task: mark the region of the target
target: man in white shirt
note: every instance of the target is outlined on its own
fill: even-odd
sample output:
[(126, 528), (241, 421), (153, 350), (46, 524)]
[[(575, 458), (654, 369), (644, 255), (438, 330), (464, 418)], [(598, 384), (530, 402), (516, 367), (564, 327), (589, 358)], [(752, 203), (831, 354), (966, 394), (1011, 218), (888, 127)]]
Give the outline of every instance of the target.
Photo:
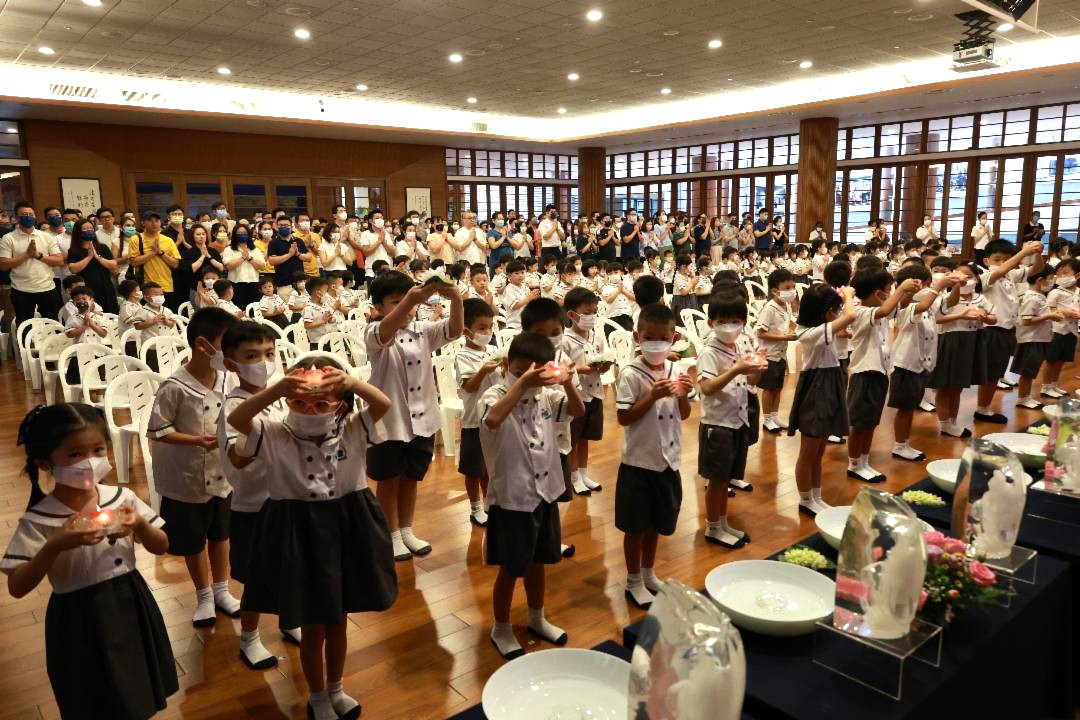
[(552, 204), (545, 209), (545, 214), (538, 227), (538, 233), (541, 247), (538, 255), (542, 257), (549, 254), (561, 258), (565, 256), (562, 249), (565, 238), (565, 232), (558, 218), (558, 211)]
[(477, 214), (467, 211), (462, 214), (462, 224), (453, 237), (452, 244), (456, 252), (458, 260), (465, 260), (471, 264), (478, 263), (487, 263), (487, 240), (484, 232), (476, 226)]
[(28, 202), (18, 202), (14, 209), (17, 227), (0, 239), (0, 270), (10, 271), (12, 302), (15, 308), (15, 328), (24, 320), (32, 318), (36, 309), (43, 318), (56, 319), (62, 304), (59, 292), (54, 281), (54, 269), (66, 263), (66, 258), (53, 234), (36, 229), (36, 216), (33, 208)]
[(59, 290), (60, 282), (69, 272), (67, 268), (66, 258), (71, 244), (71, 237), (68, 228), (72, 227), (79, 214), (76, 210), (68, 210), (62, 211), (55, 207), (47, 207), (44, 212), (47, 225), (45, 232), (55, 240), (65, 261), (61, 265), (53, 267), (53, 272), (56, 286)]
[(224, 202), (218, 201), (211, 205), (211, 211), (212, 221), (225, 224), (230, 235), (235, 227), (236, 221), (230, 218), (226, 206)]
[(377, 260), (382, 260), (392, 264), (392, 258), (396, 251), (393, 237), (389, 229), (385, 225), (385, 220), (381, 211), (375, 210), (368, 215), (369, 227), (360, 234), (360, 249), (365, 259), (365, 267), (370, 268)]
[(985, 211), (978, 212), (977, 222), (973, 227), (970, 233), (973, 242), (975, 253), (977, 263), (982, 263), (984, 252), (987, 245), (993, 239), (991, 229), (988, 224), (988, 217)]
[(114, 257), (118, 257), (120, 229), (115, 223), (115, 216), (112, 208), (102, 207), (97, 210), (96, 215), (100, 227), (96, 231), (97, 237), (97, 241), (112, 250)]

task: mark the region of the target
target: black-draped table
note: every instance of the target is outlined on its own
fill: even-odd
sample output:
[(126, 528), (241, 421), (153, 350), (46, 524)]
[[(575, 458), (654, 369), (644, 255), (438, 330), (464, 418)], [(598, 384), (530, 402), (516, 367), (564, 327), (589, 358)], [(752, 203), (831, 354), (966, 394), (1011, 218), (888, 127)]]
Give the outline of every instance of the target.
[[(744, 710), (757, 718), (793, 718), (812, 720), (882, 720), (890, 718), (1009, 718), (1073, 717), (1075, 649), (1071, 640), (1078, 610), (1073, 601), (1073, 571), (1068, 563), (1052, 557), (1040, 557), (1035, 585), (1020, 584), (1010, 607), (970, 608), (944, 631), (941, 666), (936, 668), (912, 659), (906, 665), (902, 699), (895, 701), (812, 662), (813, 635), (779, 639), (741, 630), (747, 658), (747, 686)], [(837, 555), (817, 534), (798, 543), (819, 551), (834, 561)], [(637, 623), (624, 629), (624, 646), (634, 647), (639, 628)]]

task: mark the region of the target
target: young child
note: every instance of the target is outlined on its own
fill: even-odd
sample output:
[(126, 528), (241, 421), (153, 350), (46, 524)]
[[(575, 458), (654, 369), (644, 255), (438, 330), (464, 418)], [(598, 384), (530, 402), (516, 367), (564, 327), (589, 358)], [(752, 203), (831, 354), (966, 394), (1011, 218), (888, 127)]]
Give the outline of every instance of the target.
[(766, 350), (768, 367), (760, 376), (757, 385), (762, 392), (763, 428), (772, 433), (779, 433), (788, 427), (778, 416), (779, 403), (787, 372), (787, 343), (796, 339), (793, 315), (798, 309), (798, 304), (794, 278), (788, 270), (778, 269), (769, 274), (767, 284), (769, 299), (760, 312), (756, 330), (759, 346)]
[(481, 263), (476, 263), (471, 266), (469, 272), (470, 282), (470, 286), (467, 298), (474, 298), (482, 300), (494, 309), (495, 305), (494, 297), (489, 288), (489, 280), (486, 266)]
[(848, 426), (845, 382), (834, 347), (834, 335), (854, 322), (857, 316), (847, 300), (826, 284), (814, 284), (807, 288), (803, 295), (799, 310), (796, 335), (803, 352), (803, 365), (798, 380), (790, 414), (788, 435), (800, 432), (800, 444), (795, 473), (799, 496), (799, 511), (812, 516), (830, 507), (822, 498), (821, 464), (829, 435), (841, 435)]
[(216, 282), (221, 279), (217, 270), (212, 267), (208, 267), (203, 270), (201, 277), (201, 281), (196, 287), (196, 296), (193, 304), (196, 309), (215, 307), (218, 299), (217, 295), (213, 288)]
[(491, 359), (491, 343), (494, 327), (494, 310), (489, 304), (477, 298), (468, 298), (463, 303), (464, 333), (467, 343), (455, 355), (455, 373), (463, 407), (459, 448), (458, 472), (465, 477), (465, 485), (470, 504), (470, 521), (480, 527), (486, 526), (488, 517), (483, 505), (482, 496), (487, 493), (488, 477), (480, 444), (478, 402), (483, 393), (497, 381), (498, 362)]
[[(326, 357), (301, 361), (283, 379), (243, 401), (230, 412), (225, 422), (246, 439), (245, 449), (254, 448), (264, 469), (268, 498), (260, 511), (255, 531), (256, 540), (248, 560), (243, 606), (244, 612), (277, 614), (284, 627), (303, 627), (300, 652), (301, 664), (309, 690), (307, 717), (316, 720), (356, 719), (361, 713), (360, 703), (343, 692), (342, 679), (347, 649), (347, 613), (383, 611), (395, 602), (398, 590), (387, 523), (365, 482), (365, 449), (372, 428), (389, 407), (391, 401), (375, 387), (347, 374), (339, 363)], [(262, 411), (283, 399), (289, 410), (283, 420), (263, 417)], [(353, 404), (358, 397), (367, 406), (354, 409)]]
[(875, 429), (880, 422), (888, 391), (888, 372), (891, 368), (889, 319), (895, 317), (897, 306), (903, 301), (908, 301), (919, 288), (918, 281), (912, 278), (894, 287), (893, 278), (885, 269), (869, 268), (857, 272), (852, 279), (852, 288), (860, 303), (855, 309), (856, 320), (851, 325), (852, 330), (850, 378), (847, 384), (847, 404), (851, 430), (848, 440), (848, 476), (866, 482), (883, 482), (886, 477), (869, 464), (869, 455)]
[[(95, 302), (92, 288), (81, 286), (71, 290), (71, 302), (75, 307), (75, 313), (70, 315), (65, 323), (65, 335), (72, 340), (73, 344), (84, 343), (104, 343), (108, 333), (104, 316)], [(65, 370), (65, 377), (68, 384), (77, 385), (80, 381), (80, 374), (78, 358), (72, 355)]]
[(1040, 409), (1044, 405), (1032, 396), (1032, 385), (1046, 359), (1048, 349), (1053, 336), (1053, 321), (1063, 321), (1062, 312), (1048, 310), (1046, 294), (1053, 289), (1053, 271), (1048, 262), (1041, 272), (1029, 274), (1027, 278), (1029, 289), (1021, 297), (1017, 329), (1017, 348), (1012, 360), (1012, 372), (1019, 374), (1017, 407), (1029, 409)]
[(668, 249), (663, 252), (659, 276), (665, 285), (665, 291), (669, 294), (673, 294), (674, 290), (674, 276), (676, 272), (675, 257), (672, 249)]
[(621, 458), (617, 479), (615, 506), (615, 525), (624, 535), (623, 548), (628, 577), (624, 594), (637, 607), (648, 608), (661, 587), (654, 571), (659, 535), (671, 536), (674, 532), (682, 500), (681, 469), (681, 424), (690, 414), (689, 394), (690, 382), (667, 357), (675, 335), (674, 313), (664, 305), (655, 304), (644, 307), (638, 317), (635, 339), (643, 352), (620, 372), (616, 392), (617, 420), (624, 428)]
[(334, 309), (326, 305), (325, 301), (329, 288), (329, 281), (320, 277), (314, 277), (306, 280), (306, 288), (309, 293), (310, 300), (302, 312), (302, 320), (312, 350), (318, 349), (320, 340), (329, 333), (337, 331), (338, 327)]
[(161, 496), (161, 517), (170, 525), (168, 553), (184, 558), (196, 591), (196, 607), (191, 621), (196, 628), (215, 624), (217, 609), (231, 617), (239, 617), (240, 604), (228, 590), (229, 518), (230, 486), (225, 476), (218, 447), (217, 421), (226, 392), (226, 373), (220, 348), (222, 336), (238, 320), (220, 308), (203, 308), (193, 314), (187, 327), (187, 337), (192, 353), (190, 361), (163, 381), (156, 392), (147, 429), (157, 489)]
[(541, 265), (542, 269), (540, 281), (541, 296), (545, 298), (551, 298), (558, 278), (558, 260), (551, 254), (543, 256)]
[(937, 306), (938, 357), (928, 385), (936, 390), (936, 403), (941, 434), (961, 438), (971, 437), (971, 430), (957, 423), (961, 392), (968, 387), (981, 384), (985, 380), (986, 366), (985, 350), (979, 342), (978, 333), (984, 324), (994, 324), (996, 320), (991, 306), (981, 294), (981, 284), (974, 266), (964, 263), (955, 267), (956, 280), (951, 291)]
[[(73, 315), (79, 314), (76, 305), (73, 293), (75, 289), (85, 287), (85, 279), (79, 275), (68, 275), (63, 279), (62, 284), (64, 291), (64, 295), (68, 300), (61, 309), (59, 315), (59, 321), (63, 324), (67, 325), (67, 320)], [(91, 306), (94, 313), (101, 314), (103, 311), (99, 304), (94, 301)]]
[[(992, 308), (998, 324), (983, 329), (986, 349), (986, 377), (978, 389), (975, 420), (997, 424), (1007, 424), (1008, 418), (1003, 414), (995, 412), (991, 407), (998, 385), (1004, 377), (1010, 359), (1016, 348), (1016, 324), (1019, 319), (1019, 300), (1018, 285), (1025, 286), (1028, 275), (1041, 272), (1045, 265), (1042, 255), (1043, 244), (1038, 241), (1025, 243), (1018, 253), (1013, 244), (1005, 240), (995, 240), (988, 243), (984, 250), (984, 260), (987, 269), (982, 273), (983, 293)], [(1021, 265), (1029, 258), (1033, 259), (1030, 266)]]
[(263, 318), (283, 329), (289, 324), (287, 303), (277, 294), (272, 278), (264, 278), (260, 283), (260, 289), (261, 297), (259, 301), (259, 310)]
[(579, 390), (586, 411), (570, 423), (572, 445), (569, 458), (569, 471), (574, 492), (580, 495), (586, 495), (602, 489), (602, 485), (588, 478), (589, 442), (602, 440), (604, 427), (603, 399), (604, 393), (600, 370), (592, 365), (603, 353), (603, 339), (595, 330), (599, 298), (589, 290), (578, 287), (568, 292), (564, 300), (563, 308), (572, 325), (569, 332), (564, 333), (561, 348), (563, 352), (575, 365)]
[(1047, 307), (1050, 311), (1060, 313), (1063, 319), (1052, 321), (1053, 336), (1047, 351), (1041, 396), (1055, 399), (1068, 395), (1067, 391), (1057, 385), (1064, 362), (1073, 362), (1076, 352), (1078, 325), (1077, 320), (1080, 316), (1080, 307), (1078, 301), (1077, 275), (1080, 271), (1080, 260), (1070, 257), (1060, 261), (1054, 270), (1054, 289), (1050, 291), (1047, 300)]
[(521, 309), (530, 301), (540, 297), (540, 289), (529, 290), (524, 284), (525, 276), (525, 264), (518, 260), (513, 260), (505, 265), (507, 282), (501, 294), (501, 304), (506, 314), (506, 328), (521, 331)]
[(552, 298), (561, 306), (563, 303), (565, 296), (572, 288), (577, 286), (577, 281), (578, 273), (572, 260), (563, 260), (559, 267), (559, 278), (552, 291)]
[(493, 295), (500, 298), (508, 282), (507, 271), (509, 256), (503, 256), (498, 259), (493, 269), (490, 285)]
[[(101, 717), (143, 720), (166, 708), (166, 698), (178, 690), (176, 667), (163, 618), (146, 582), (136, 567), (135, 540), (155, 556), (165, 553), (169, 541), (161, 527), (165, 522), (129, 489), (98, 484), (112, 471), (108, 458), (109, 431), (101, 411), (89, 405), (76, 403), (34, 407), (23, 419), (16, 441), (26, 449), (25, 471), (31, 481), (30, 499), (0, 562), (11, 597), (22, 598), (35, 590), (47, 575), (51, 590), (45, 615), (45, 665), (61, 718)], [(48, 471), (56, 485), (48, 496), (40, 489), (39, 474)], [(99, 512), (112, 513), (118, 521), (106, 528), (97, 523)]]
[(749, 385), (756, 382), (766, 366), (765, 361), (758, 355), (744, 332), (747, 316), (746, 299), (734, 290), (722, 290), (709, 300), (709, 325), (711, 329), (698, 362), (697, 382), (702, 395), (702, 413), (698, 436), (698, 474), (708, 481), (706, 493), (706, 541), (734, 549), (740, 548), (750, 541), (748, 534), (729, 525), (727, 515), (729, 481), (744, 478), (751, 435), (749, 412)]
[(936, 359), (936, 328), (925, 321), (943, 292), (952, 282), (951, 277), (943, 274), (935, 282), (930, 272), (920, 261), (902, 266), (894, 278), (901, 285), (910, 279), (920, 283), (920, 289), (910, 298), (902, 298), (894, 322), (896, 332), (892, 355), (892, 372), (889, 382), (888, 406), (896, 410), (893, 421), (895, 442), (891, 455), (910, 462), (926, 460), (925, 454), (909, 445), (914, 412), (922, 401), (928, 380)]
[(676, 317), (677, 325), (682, 325), (681, 311), (685, 309), (697, 309), (695, 289), (701, 278), (694, 271), (692, 256), (686, 253), (681, 253), (675, 261), (676, 269), (673, 281), (673, 288), (671, 302), (671, 308)]
[[(400, 561), (431, 553), (431, 544), (414, 536), (412, 527), (418, 483), (425, 477), (433, 456), (435, 432), (441, 429), (441, 417), (433, 380), (432, 353), (461, 335), (464, 325), (462, 299), (454, 286), (442, 283), (426, 287), (416, 285), (404, 274), (392, 271), (378, 277), (371, 282), (370, 293), (374, 317), (365, 329), (365, 344), (371, 368), (371, 384), (379, 388), (390, 398), (391, 408), (374, 432), (373, 444), (368, 448), (367, 469), (371, 478), (377, 482), (377, 496), (390, 527), (395, 559)], [(450, 299), (450, 317), (437, 322), (421, 322), (414, 319), (417, 306), (428, 299), (433, 292)]]
[(556, 443), (555, 422), (582, 415), (584, 407), (575, 385), (573, 363), (554, 365), (555, 349), (550, 340), (534, 332), (523, 332), (511, 341), (501, 382), (485, 391), (479, 402), (480, 438), (490, 478), (487, 495), (489, 518), (486, 530), (486, 563), (500, 566), (492, 592), (494, 623), (490, 639), (503, 657), (511, 660), (525, 653), (515, 637), (509, 618), (517, 578), (524, 578), (529, 607), (528, 628), (531, 633), (557, 645), (566, 645), (567, 634), (544, 618), (545, 565), (560, 562), (561, 530), (556, 501), (564, 490)]
[[(267, 469), (259, 457), (244, 446), (246, 439), (227, 424), (226, 418), (238, 405), (265, 388), (267, 381), (276, 369), (275, 342), (277, 335), (265, 325), (248, 321), (235, 323), (222, 337), (222, 351), (226, 368), (238, 376), (238, 385), (226, 396), (218, 421), (217, 435), (224, 472), (233, 490), (230, 505), (230, 537), (229, 566), (232, 579), (243, 584), (247, 582), (247, 569), (256, 541), (256, 529), (261, 509), (268, 497)], [(259, 613), (241, 610), (240, 658), (249, 669), (261, 670), (276, 666), (277, 658), (262, 644), (259, 629)], [(260, 412), (259, 419), (282, 421), (288, 409), (281, 400), (277, 400)], [(296, 645), (300, 644), (300, 628), (281, 629), (283, 640)]]
[(232, 282), (226, 279), (222, 279), (214, 283), (213, 291), (217, 297), (215, 306), (228, 312), (238, 319), (243, 319), (246, 313), (233, 303), (234, 289)]
[(307, 277), (301, 270), (293, 275), (292, 282), (292, 292), (287, 299), (288, 309), (294, 313), (302, 313), (303, 311), (310, 302), (310, 296), (307, 290)]
[(521, 259), (525, 266), (525, 285), (530, 291), (535, 290), (541, 290), (541, 279), (538, 270), (538, 262), (536, 258), (532, 256), (526, 256)]
[[(633, 330), (633, 293), (631, 288), (627, 286), (623, 272), (624, 268), (620, 263), (614, 262), (607, 267), (607, 280), (600, 290), (599, 294), (606, 306), (606, 317), (619, 326), (626, 330)], [(614, 331), (608, 326), (607, 335)]]
[(652, 304), (664, 304), (665, 291), (663, 282), (658, 276), (643, 274), (634, 281), (632, 288), (635, 303), (640, 311), (640, 309)]

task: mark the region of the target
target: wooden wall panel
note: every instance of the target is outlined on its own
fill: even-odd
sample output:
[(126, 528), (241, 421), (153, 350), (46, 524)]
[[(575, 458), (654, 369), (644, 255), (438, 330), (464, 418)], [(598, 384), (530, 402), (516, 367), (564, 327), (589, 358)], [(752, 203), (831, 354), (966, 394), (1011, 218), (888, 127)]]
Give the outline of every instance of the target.
[(835, 239), (835, 230), (832, 226), (835, 200), (835, 181), (838, 123), (838, 118), (809, 118), (800, 121), (800, 139), (798, 173), (798, 204), (796, 238), (803, 242), (807, 238), (818, 220), (822, 221), (829, 237)]
[(606, 159), (605, 148), (599, 147), (579, 148), (578, 158), (579, 188), (579, 204), (580, 212), (590, 213), (594, 211), (603, 211), (605, 207), (606, 191)]
[(445, 215), (448, 197), (443, 146), (433, 146), (113, 125), (27, 120), (22, 125), (31, 166), (33, 201), (40, 206), (60, 203), (59, 177), (100, 177), (104, 202), (117, 210), (134, 206), (134, 199), (126, 194), (122, 173), (134, 171), (245, 175), (362, 178), (385, 178), (386, 188), (386, 211), (393, 216), (406, 212), (404, 187), (430, 187), (434, 212)]

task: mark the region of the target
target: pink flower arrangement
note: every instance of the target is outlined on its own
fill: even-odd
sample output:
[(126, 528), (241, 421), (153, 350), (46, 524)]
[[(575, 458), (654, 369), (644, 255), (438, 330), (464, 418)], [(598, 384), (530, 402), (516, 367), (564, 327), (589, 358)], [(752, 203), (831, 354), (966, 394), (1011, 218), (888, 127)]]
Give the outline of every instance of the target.
[(968, 546), (961, 540), (945, 536), (942, 532), (932, 531), (924, 534), (927, 546), (928, 566), (920, 599), (919, 616), (926, 620), (941, 625), (948, 625), (958, 612), (971, 605), (986, 605), (994, 603), (1007, 592), (996, 586), (997, 575), (982, 562), (968, 557)]
[(968, 567), (969, 573), (972, 579), (976, 584), (989, 587), (995, 584), (996, 580), (996, 574), (980, 561), (971, 561)]

